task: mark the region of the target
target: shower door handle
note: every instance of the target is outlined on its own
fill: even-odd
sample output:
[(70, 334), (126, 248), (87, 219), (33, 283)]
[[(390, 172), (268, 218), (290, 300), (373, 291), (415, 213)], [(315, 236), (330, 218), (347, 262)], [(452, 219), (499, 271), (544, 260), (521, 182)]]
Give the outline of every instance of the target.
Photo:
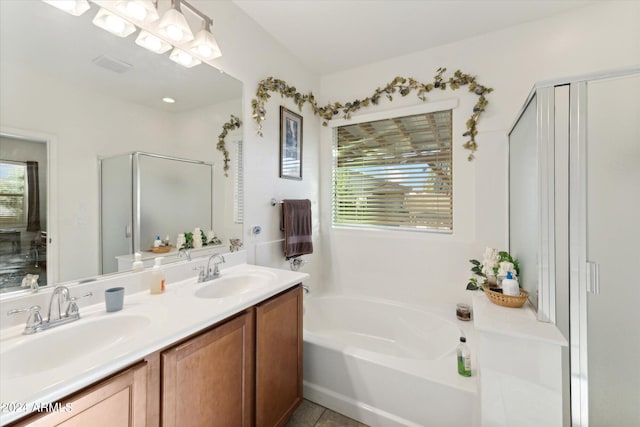
[(599, 264), (595, 262), (587, 262), (587, 278), (588, 286), (587, 291), (593, 294), (600, 294), (599, 271)]

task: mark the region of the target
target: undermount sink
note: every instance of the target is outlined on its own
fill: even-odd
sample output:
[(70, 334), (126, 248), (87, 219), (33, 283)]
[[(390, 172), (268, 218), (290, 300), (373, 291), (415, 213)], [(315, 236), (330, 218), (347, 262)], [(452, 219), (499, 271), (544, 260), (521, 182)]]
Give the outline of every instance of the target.
[(270, 272), (256, 271), (242, 274), (223, 276), (213, 280), (197, 290), (195, 296), (201, 298), (219, 299), (226, 298), (243, 294), (259, 289), (267, 285), (273, 280), (277, 278), (275, 274)]
[(107, 316), (94, 319), (81, 319), (67, 325), (19, 338), (19, 342), (8, 346), (0, 352), (0, 376), (5, 379), (41, 373), (73, 361), (81, 357), (99, 352), (128, 339), (140, 330), (149, 326), (151, 322), (148, 317), (136, 315), (122, 315), (120, 316)]

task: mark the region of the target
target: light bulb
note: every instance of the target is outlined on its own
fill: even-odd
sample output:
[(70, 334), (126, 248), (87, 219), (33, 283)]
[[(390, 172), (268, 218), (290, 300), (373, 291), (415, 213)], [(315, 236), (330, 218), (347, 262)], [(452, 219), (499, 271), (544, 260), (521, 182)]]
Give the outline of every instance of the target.
[(74, 16), (79, 16), (86, 12), (86, 11), (90, 9), (90, 5), (88, 4), (87, 0), (42, 0), (46, 3)]
[(136, 27), (135, 26), (114, 13), (101, 8), (94, 18), (92, 22), (97, 26), (119, 37), (126, 37), (136, 31)]
[(143, 21), (147, 15), (147, 10), (140, 4), (134, 1), (128, 1), (127, 6), (127, 13), (133, 18), (139, 21)]
[(176, 26), (173, 25), (169, 25), (166, 29), (166, 34), (167, 32), (168, 37), (175, 41), (179, 41), (183, 38), (183, 34), (184, 34), (182, 30)]
[(181, 64), (184, 65), (189, 65), (192, 63), (193, 59), (194, 58), (190, 55), (184, 52), (180, 52), (178, 55), (178, 59)]
[(151, 50), (157, 51), (161, 49), (162, 43), (157, 37), (151, 36), (146, 40), (147, 44)]
[(213, 51), (210, 46), (206, 45), (199, 45), (197, 48), (197, 53), (201, 56), (207, 58), (213, 54)]
[(190, 68), (200, 64), (202, 62), (188, 53), (175, 47), (170, 56), (170, 59), (179, 64), (187, 68)]
[(171, 45), (163, 40), (154, 35), (153, 35), (146, 31), (142, 30), (136, 39), (135, 43), (144, 48), (155, 53), (160, 54), (164, 53), (171, 49)]
[(125, 27), (125, 22), (120, 18), (114, 15), (108, 15), (105, 19), (105, 23), (110, 30), (115, 33), (121, 33), (124, 31)]
[(75, 0), (58, 0), (55, 2), (57, 5), (57, 7), (64, 11), (69, 13), (73, 10), (76, 5), (76, 4)]

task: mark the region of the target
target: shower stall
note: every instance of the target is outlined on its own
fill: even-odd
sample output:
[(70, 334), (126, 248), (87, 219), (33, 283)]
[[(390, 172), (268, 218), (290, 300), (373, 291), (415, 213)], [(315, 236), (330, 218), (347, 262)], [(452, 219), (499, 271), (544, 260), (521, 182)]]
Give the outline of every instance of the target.
[(522, 274), (523, 285), (530, 290), (540, 320), (555, 323), (570, 343), (563, 360), (564, 426), (640, 426), (640, 371), (637, 365), (640, 352), (640, 334), (635, 313), (640, 297), (638, 264), (640, 260), (638, 214), (640, 210), (640, 69), (635, 68), (596, 75), (543, 83), (535, 86), (510, 133), (509, 145), (510, 211), (510, 252), (531, 267)]

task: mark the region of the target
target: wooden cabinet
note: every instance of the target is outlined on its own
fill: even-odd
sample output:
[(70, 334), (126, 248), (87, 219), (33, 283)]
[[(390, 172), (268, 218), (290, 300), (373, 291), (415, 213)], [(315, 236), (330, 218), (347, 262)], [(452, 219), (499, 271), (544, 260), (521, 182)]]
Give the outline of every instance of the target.
[(302, 400), (302, 288), (297, 286), (272, 298), (181, 343), (148, 355), (145, 360), (110, 378), (86, 389), (55, 405), (60, 408), (69, 403), (72, 410), (30, 415), (12, 425), (19, 426), (49, 426), (160, 427), (188, 426), (227, 427), (279, 427), (285, 423)]
[(119, 427), (144, 427), (146, 422), (146, 411), (147, 369), (146, 362), (142, 362), (108, 379), (96, 384), (60, 402), (49, 405), (44, 405), (42, 409), (49, 411), (30, 416), (17, 422), (11, 426), (20, 426), (47, 427), (51, 426), (78, 427), (90, 426)]
[(162, 355), (162, 400), (161, 419), (163, 427), (184, 426), (193, 426), (248, 427), (253, 426), (254, 315), (252, 310), (161, 354)]
[(280, 426), (285, 423), (302, 400), (302, 288), (299, 286), (256, 306), (256, 427), (271, 427)]

